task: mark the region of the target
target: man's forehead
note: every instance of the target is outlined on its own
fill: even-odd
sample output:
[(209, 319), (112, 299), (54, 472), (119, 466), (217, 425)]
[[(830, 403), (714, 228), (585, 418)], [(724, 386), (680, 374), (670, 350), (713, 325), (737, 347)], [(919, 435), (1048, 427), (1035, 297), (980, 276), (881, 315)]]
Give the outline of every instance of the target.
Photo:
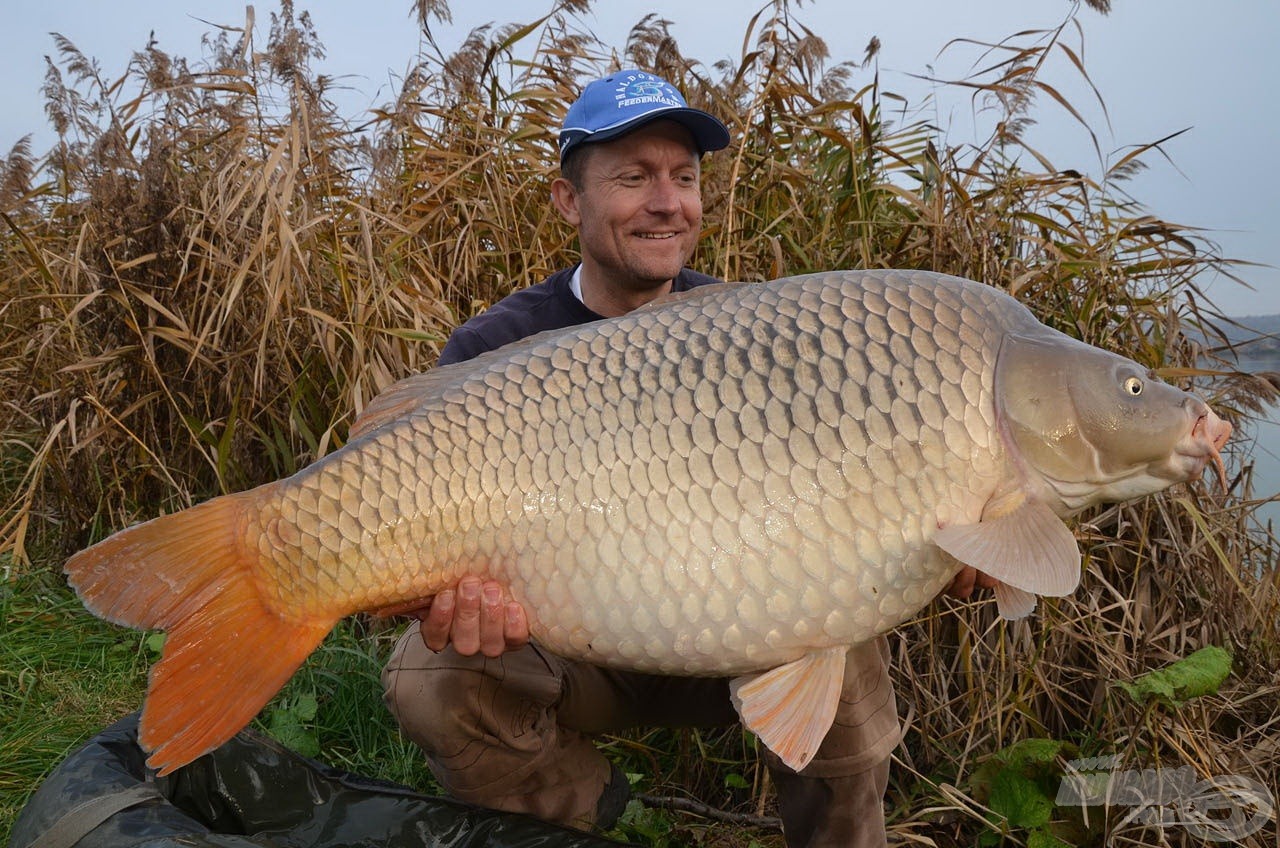
[(580, 151), (588, 154), (594, 160), (604, 163), (646, 159), (657, 155), (668, 156), (679, 147), (693, 163), (700, 161), (700, 154), (692, 134), (683, 126), (673, 121), (658, 119), (623, 136), (608, 141), (583, 145)]

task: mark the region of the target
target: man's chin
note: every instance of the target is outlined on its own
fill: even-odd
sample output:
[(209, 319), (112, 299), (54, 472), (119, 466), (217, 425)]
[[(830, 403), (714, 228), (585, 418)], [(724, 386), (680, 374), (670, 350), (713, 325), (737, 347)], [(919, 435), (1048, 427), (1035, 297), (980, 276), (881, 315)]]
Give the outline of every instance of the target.
[(665, 259), (660, 261), (636, 262), (630, 268), (632, 278), (650, 285), (655, 285), (671, 281), (682, 269), (685, 263), (684, 259)]

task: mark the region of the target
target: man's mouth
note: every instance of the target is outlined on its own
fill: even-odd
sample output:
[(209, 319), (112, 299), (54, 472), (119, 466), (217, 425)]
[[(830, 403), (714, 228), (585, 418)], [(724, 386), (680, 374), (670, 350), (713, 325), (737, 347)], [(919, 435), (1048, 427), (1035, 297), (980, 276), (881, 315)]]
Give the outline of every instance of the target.
[(637, 236), (642, 239), (655, 240), (665, 240), (677, 237), (676, 233), (672, 232), (666, 233), (638, 233)]

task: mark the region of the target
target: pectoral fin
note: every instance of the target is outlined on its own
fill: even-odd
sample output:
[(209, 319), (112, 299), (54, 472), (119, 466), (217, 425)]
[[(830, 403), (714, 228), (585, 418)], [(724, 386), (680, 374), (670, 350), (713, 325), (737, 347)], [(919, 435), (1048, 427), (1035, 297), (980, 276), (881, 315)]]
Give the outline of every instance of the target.
[[(1080, 552), (1073, 534), (1047, 505), (1027, 499), (1016, 508), (998, 517), (984, 519), (976, 524), (948, 526), (939, 530), (933, 539), (937, 545), (960, 561), (981, 571), (1014, 588), (1037, 595), (1058, 597), (1070, 594), (1078, 585), (1080, 577)], [(1025, 602), (1012, 608), (1025, 606)]]
[(738, 677), (729, 683), (734, 704), (745, 726), (754, 733), (788, 766), (799, 772), (811, 761), (830, 728), (835, 716), (843, 683), (847, 647), (835, 647), (811, 653), (799, 659), (761, 674)]

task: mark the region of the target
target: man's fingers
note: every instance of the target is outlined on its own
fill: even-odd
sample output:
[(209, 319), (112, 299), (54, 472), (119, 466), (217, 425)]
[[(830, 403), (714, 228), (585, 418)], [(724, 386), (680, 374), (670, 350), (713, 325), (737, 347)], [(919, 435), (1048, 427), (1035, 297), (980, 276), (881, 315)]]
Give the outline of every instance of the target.
[(440, 652), (451, 644), (458, 655), (467, 656), (482, 653), (488, 657), (497, 657), (507, 650), (523, 647), (529, 640), (527, 617), (521, 604), (506, 600), (504, 587), (496, 581), (481, 581), (477, 576), (463, 577), (456, 589), (443, 590), (434, 600), (430, 608), (420, 616), (420, 630), (423, 641), (430, 650)]
[(483, 598), (480, 614), (479, 644), (481, 652), (488, 657), (499, 657), (506, 648), (505, 631), (505, 607), (502, 587), (495, 582), (489, 581), (483, 585)]
[(528, 644), (530, 636), (526, 614), (521, 604), (510, 600), (506, 605), (505, 612), (504, 633), (506, 646), (508, 650), (518, 649)]
[(435, 652), (442, 651), (448, 644), (454, 617), (455, 595), (453, 589), (446, 589), (437, 595), (425, 615), (420, 618), (420, 631), (423, 641), (429, 649)]
[(475, 577), (465, 577), (458, 583), (456, 606), (454, 611), (450, 639), (455, 651), (462, 656), (472, 656), (481, 649), (481, 580)]
[(951, 597), (961, 600), (967, 599), (972, 592), (977, 574), (977, 570), (969, 566), (964, 566), (944, 592)]
[(965, 600), (969, 598), (975, 588), (986, 589), (994, 589), (999, 581), (995, 578), (970, 566), (964, 566), (957, 574), (950, 585), (944, 590), (944, 594), (960, 600)]

